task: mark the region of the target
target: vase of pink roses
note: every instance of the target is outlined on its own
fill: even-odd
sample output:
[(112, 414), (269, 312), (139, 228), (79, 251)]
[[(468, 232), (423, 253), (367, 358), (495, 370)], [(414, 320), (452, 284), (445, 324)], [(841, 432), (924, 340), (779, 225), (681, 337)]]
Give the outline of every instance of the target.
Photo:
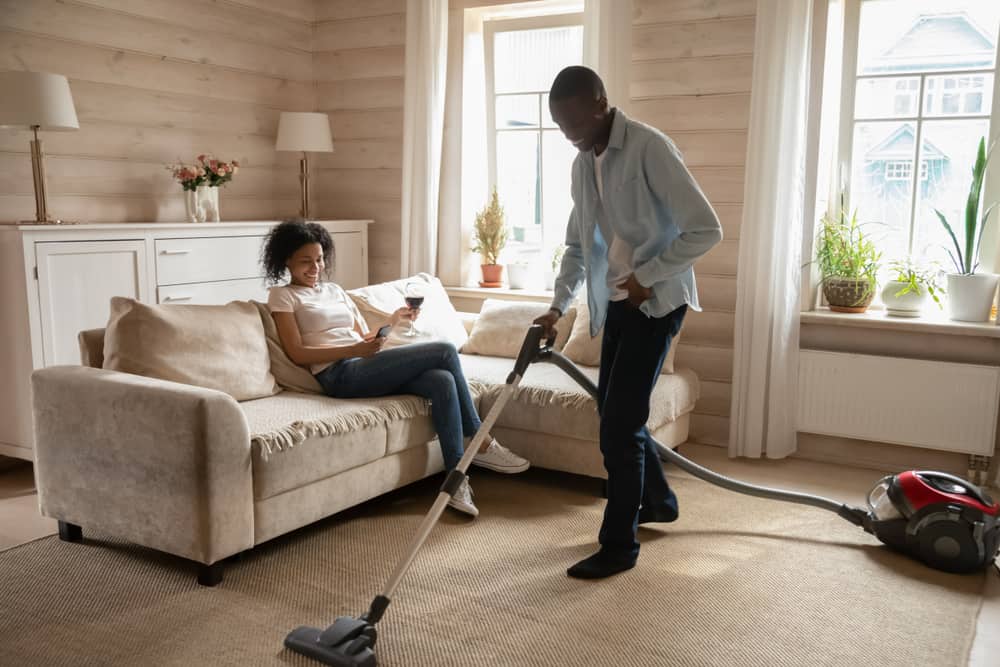
[(186, 218), (191, 222), (218, 222), (220, 218), (218, 188), (231, 180), (240, 167), (236, 159), (229, 162), (218, 160), (210, 155), (202, 154), (197, 157), (193, 165), (181, 164), (167, 165), (173, 176), (182, 186), (185, 197)]

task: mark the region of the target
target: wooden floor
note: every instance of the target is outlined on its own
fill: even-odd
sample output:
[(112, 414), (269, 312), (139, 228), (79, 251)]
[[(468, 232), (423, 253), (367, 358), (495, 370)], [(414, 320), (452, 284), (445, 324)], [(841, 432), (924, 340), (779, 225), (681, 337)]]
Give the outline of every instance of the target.
[[(865, 494), (879, 477), (881, 472), (796, 459), (766, 460), (728, 459), (724, 450), (707, 446), (685, 445), (680, 449), (685, 455), (719, 472), (757, 483), (821, 494), (850, 503), (863, 503)], [(56, 521), (39, 516), (31, 464), (26, 464), (0, 471), (0, 550), (56, 533)], [(969, 667), (993, 667), (1000, 652), (1000, 576), (992, 571), (985, 593)]]

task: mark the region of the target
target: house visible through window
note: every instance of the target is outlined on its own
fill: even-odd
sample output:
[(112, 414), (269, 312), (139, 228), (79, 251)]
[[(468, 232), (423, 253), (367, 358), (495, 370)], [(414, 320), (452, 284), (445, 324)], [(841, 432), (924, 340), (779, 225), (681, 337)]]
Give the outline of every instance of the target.
[[(860, 220), (878, 222), (881, 227), (868, 229), (874, 233), (887, 260), (913, 255), (947, 262), (944, 246), (949, 240), (934, 211), (939, 208), (950, 220), (961, 221), (971, 177), (971, 171), (980, 138), (998, 134), (996, 124), (991, 132), (996, 71), (1000, 0), (860, 0), (860, 8), (847, 13), (844, 65), (854, 69), (845, 71), (845, 96), (853, 95), (853, 114), (846, 108), (843, 114), (841, 158), (850, 171), (847, 184), (850, 206), (858, 210)], [(848, 0), (849, 6), (858, 7), (859, 0)]]
[(490, 20), (485, 25), (490, 186), (496, 186), (511, 232), (507, 255), (511, 258), (532, 262), (539, 266), (547, 264), (554, 248), (563, 243), (567, 220), (572, 207), (570, 191), (570, 169), (577, 152), (552, 122), (548, 108), (548, 91), (556, 74), (564, 67), (583, 63), (583, 30), (581, 13), (526, 18)]

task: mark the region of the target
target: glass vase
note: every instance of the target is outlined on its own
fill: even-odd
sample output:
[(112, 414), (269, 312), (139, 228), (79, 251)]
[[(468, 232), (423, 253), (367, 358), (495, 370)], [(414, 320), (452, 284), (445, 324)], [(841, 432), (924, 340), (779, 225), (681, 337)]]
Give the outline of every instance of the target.
[(202, 185), (197, 187), (197, 195), (200, 212), (199, 217), (199, 222), (220, 222), (219, 199), (218, 187)]

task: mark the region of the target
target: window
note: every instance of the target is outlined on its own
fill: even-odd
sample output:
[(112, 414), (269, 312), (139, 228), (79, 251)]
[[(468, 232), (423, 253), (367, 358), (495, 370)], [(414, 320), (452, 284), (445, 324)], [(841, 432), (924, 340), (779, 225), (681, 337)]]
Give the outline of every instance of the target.
[(539, 265), (548, 261), (554, 248), (564, 242), (566, 225), (572, 206), (570, 190), (570, 169), (577, 152), (552, 122), (548, 109), (548, 91), (557, 73), (566, 66), (583, 63), (583, 14), (564, 14), (528, 18), (489, 20), (484, 30), (487, 79), (487, 118), (490, 187), (496, 186), (511, 232), (507, 250), (511, 257)]
[(997, 41), (1000, 28), (1000, 2), (989, 0), (845, 0), (843, 97), (846, 107), (841, 110), (840, 157), (850, 208), (857, 208), (860, 219), (880, 224), (869, 229), (880, 243), (885, 261), (910, 255), (949, 264), (944, 246), (950, 241), (933, 210), (939, 209), (950, 219), (961, 219), (979, 139), (995, 137), (1000, 126), (993, 103), (997, 81)]

